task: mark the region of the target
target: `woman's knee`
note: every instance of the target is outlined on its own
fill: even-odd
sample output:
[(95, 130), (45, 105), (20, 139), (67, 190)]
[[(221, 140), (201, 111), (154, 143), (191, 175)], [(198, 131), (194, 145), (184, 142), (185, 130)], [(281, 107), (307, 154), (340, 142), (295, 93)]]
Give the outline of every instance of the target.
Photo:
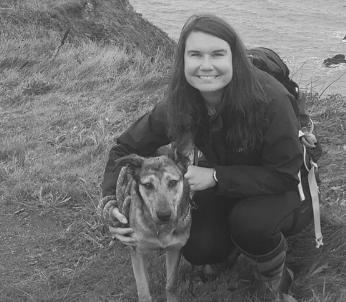
[(281, 235), (281, 230), (277, 226), (277, 220), (259, 206), (255, 205), (249, 200), (245, 200), (238, 203), (233, 209), (229, 216), (229, 221), (232, 240), (241, 250), (251, 254), (263, 254), (268, 252), (275, 247), (279, 243)]

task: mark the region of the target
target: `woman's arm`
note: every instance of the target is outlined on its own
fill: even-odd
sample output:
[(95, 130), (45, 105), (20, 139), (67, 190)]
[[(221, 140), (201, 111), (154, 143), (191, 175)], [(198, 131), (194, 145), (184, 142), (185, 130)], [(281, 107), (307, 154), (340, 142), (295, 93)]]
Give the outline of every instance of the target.
[(265, 133), (261, 153), (261, 165), (257, 166), (249, 165), (215, 166), (218, 182), (217, 189), (218, 194), (225, 195), (236, 198), (258, 195), (275, 194), (294, 189), (298, 186), (298, 173), (303, 161), (302, 148), (298, 136), (299, 124), (289, 100), (285, 97), (283, 98), (272, 100), (268, 108), (268, 114), (269, 124)]
[(116, 183), (121, 167), (117, 167), (116, 160), (126, 155), (134, 153), (143, 156), (148, 156), (153, 155), (156, 150), (161, 146), (169, 143), (167, 132), (166, 103), (161, 102), (156, 105), (152, 111), (144, 115), (138, 120), (127, 130), (117, 138), (117, 143), (110, 151), (108, 160), (105, 169), (102, 185), (102, 195), (104, 196), (115, 195), (116, 189)]

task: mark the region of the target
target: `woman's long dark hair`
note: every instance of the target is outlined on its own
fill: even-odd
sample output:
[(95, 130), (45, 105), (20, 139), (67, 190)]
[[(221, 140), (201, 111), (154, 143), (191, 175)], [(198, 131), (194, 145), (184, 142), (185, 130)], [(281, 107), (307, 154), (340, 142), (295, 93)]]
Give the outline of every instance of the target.
[(262, 140), (263, 110), (265, 99), (262, 88), (256, 78), (253, 67), (246, 55), (245, 47), (234, 29), (226, 22), (222, 19), (213, 15), (194, 15), (188, 19), (181, 32), (175, 56), (175, 60), (173, 72), (167, 94), (169, 114), (168, 118), (169, 124), (169, 134), (176, 143), (178, 147), (183, 148), (190, 140), (195, 141), (196, 136), (201, 127), (206, 124), (206, 111), (205, 104), (199, 91), (190, 85), (186, 80), (184, 72), (184, 54), (186, 41), (191, 32), (203, 32), (217, 37), (229, 43), (232, 54), (233, 76), (229, 84), (225, 87), (222, 102), (227, 118), (224, 122), (227, 130), (227, 143), (235, 150), (243, 149), (244, 150), (254, 149), (259, 146)]

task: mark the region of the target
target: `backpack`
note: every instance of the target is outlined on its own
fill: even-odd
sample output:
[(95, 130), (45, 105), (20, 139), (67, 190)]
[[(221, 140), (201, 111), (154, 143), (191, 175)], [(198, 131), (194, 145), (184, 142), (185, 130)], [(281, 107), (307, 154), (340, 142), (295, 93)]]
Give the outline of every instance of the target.
[[(312, 202), (312, 209), (314, 218), (315, 236), (316, 246), (317, 248), (323, 245), (323, 237), (321, 232), (320, 217), (319, 194), (319, 190), (318, 186), (320, 182), (317, 171), (317, 161), (322, 153), (321, 147), (313, 133), (314, 125), (311, 119), (305, 110), (306, 97), (300, 94), (298, 84), (289, 77), (290, 72), (288, 67), (276, 52), (268, 48), (262, 47), (255, 47), (257, 48), (248, 49), (247, 52), (248, 57), (254, 66), (268, 73), (280, 82), (294, 98), (291, 99), (291, 103), (295, 112), (301, 127), (299, 133), (299, 137), (302, 143), (304, 154), (304, 163), (298, 175), (300, 180), (298, 187), (301, 201), (305, 201), (307, 194), (310, 194)], [(311, 138), (314, 143), (314, 147), (308, 144)]]
[(299, 87), (297, 83), (292, 80), (289, 76), (290, 71), (279, 55), (274, 51), (268, 48), (262, 47), (255, 47), (257, 48), (248, 49), (247, 52), (248, 56), (256, 67), (268, 73), (281, 82), (292, 95), (298, 100), (299, 94)]
[(276, 52), (268, 48), (262, 47), (257, 47), (247, 50), (247, 55), (253, 65), (269, 74), (279, 81), (287, 89), (289, 93), (293, 95), (295, 100), (292, 104), (293, 108), (297, 115), (305, 114), (305, 103), (300, 104), (299, 97), (299, 87), (297, 83), (290, 78), (290, 72), (288, 67), (281, 58)]

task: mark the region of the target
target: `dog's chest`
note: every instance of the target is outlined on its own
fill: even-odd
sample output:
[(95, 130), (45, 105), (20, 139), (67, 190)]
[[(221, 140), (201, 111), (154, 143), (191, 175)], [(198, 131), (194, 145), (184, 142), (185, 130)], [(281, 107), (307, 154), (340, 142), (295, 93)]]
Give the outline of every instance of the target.
[(176, 248), (182, 248), (185, 244), (188, 238), (189, 234), (189, 230), (178, 230), (174, 228), (170, 228), (169, 230), (165, 229), (161, 229), (151, 230), (149, 235), (141, 232), (136, 235), (138, 235), (137, 248), (144, 250), (153, 249), (165, 249), (173, 247)]

